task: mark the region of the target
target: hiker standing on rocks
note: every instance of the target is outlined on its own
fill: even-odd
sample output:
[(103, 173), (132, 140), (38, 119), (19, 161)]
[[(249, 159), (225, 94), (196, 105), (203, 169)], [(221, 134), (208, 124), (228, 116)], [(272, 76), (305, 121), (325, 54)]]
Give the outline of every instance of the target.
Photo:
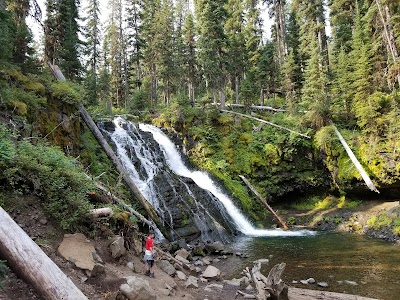
[(155, 252), (154, 247), (154, 242), (153, 240), (155, 236), (153, 231), (151, 230), (150, 229), (149, 234), (146, 240), (144, 260), (147, 264), (146, 266), (147, 270), (145, 273), (146, 276), (153, 277), (154, 279), (154, 273), (153, 269), (154, 263), (154, 256)]

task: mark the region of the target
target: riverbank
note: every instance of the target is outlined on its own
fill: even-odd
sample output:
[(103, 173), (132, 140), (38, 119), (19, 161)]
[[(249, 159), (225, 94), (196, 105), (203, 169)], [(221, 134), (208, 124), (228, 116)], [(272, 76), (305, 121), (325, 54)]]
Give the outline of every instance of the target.
[[(198, 286), (188, 284), (187, 279), (182, 279), (175, 273), (171, 276), (166, 273), (161, 265), (161, 258), (156, 262), (155, 273), (157, 278), (149, 278), (144, 275), (144, 265), (141, 259), (141, 254), (135, 253), (135, 246), (128, 247), (127, 252), (121, 256), (113, 257), (113, 253), (110, 247), (111, 237), (107, 228), (99, 228), (95, 236), (86, 238), (87, 243), (92, 245), (101, 261), (103, 268), (101, 272), (95, 275), (95, 272), (82, 269), (75, 265), (74, 259), (70, 260), (63, 258), (59, 247), (66, 237), (42, 211), (39, 199), (35, 197), (25, 197), (23, 206), (17, 208), (10, 212), (12, 217), (25, 231), (90, 300), (98, 300), (102, 299), (109, 300), (121, 300), (125, 299), (121, 292), (121, 287), (129, 277), (148, 285), (150, 292), (159, 300), (185, 299), (192, 300), (205, 300), (234, 299), (239, 288), (243, 288), (249, 295), (254, 292), (249, 286), (240, 287), (230, 281), (224, 281), (224, 276), (204, 280), (202, 275), (206, 268), (205, 264), (195, 271)], [(0, 300), (18, 299), (23, 300), (38, 300), (43, 299), (32, 288), (29, 284), (25, 283), (17, 274), (9, 272), (3, 285), (5, 289), (0, 291)], [(339, 300), (370, 299), (346, 294), (337, 294), (324, 291), (316, 291), (301, 289), (289, 286), (289, 295), (291, 300), (335, 299)], [(233, 265), (238, 256), (227, 255), (226, 259), (218, 261), (218, 256), (211, 256), (210, 264), (218, 267), (218, 264)], [(78, 248), (78, 253), (82, 258), (84, 251)]]

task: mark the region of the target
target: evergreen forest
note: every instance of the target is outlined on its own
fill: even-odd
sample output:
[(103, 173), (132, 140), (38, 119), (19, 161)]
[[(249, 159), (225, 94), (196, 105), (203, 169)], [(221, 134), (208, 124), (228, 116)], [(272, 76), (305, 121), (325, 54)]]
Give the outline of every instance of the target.
[[(92, 206), (85, 195), (95, 188), (84, 172), (102, 180), (122, 197), (131, 198), (118, 175), (88, 129), (79, 119), (78, 104), (84, 104), (95, 121), (123, 114), (131, 120), (150, 123), (166, 129), (184, 149), (191, 163), (211, 173), (233, 197), (241, 209), (261, 227), (267, 213), (238, 176), (245, 176), (261, 194), (274, 204), (295, 202), (300, 198), (313, 205), (324, 199), (334, 199), (336, 206), (352, 199), (380, 196), (368, 189), (335, 132), (337, 128), (383, 197), (390, 197), (398, 190), (400, 181), (400, 58), (400, 2), (396, 0), (155, 0), (47, 0), (42, 8), (36, 0), (0, 0), (0, 186), (0, 205), (7, 207), (16, 191), (21, 194), (33, 193), (42, 197), (47, 211), (68, 231), (84, 227), (85, 214)], [(58, 66), (66, 78), (65, 82), (56, 81), (50, 70), (48, 63)], [(398, 217), (390, 225), (396, 234), (400, 233)], [(33, 39), (33, 30), (40, 31), (40, 38)], [(267, 18), (272, 27), (265, 29)]]

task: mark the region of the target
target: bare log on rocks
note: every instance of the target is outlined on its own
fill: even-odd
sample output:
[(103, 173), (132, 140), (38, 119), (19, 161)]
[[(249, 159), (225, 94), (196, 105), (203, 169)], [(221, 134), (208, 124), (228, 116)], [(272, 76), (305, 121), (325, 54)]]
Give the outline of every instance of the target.
[(281, 219), (267, 202), (258, 192), (244, 176), (239, 175), (239, 176), (250, 189), (257, 197), (271, 212), (278, 221), (282, 225), (284, 230), (287, 230), (288, 228), (288, 227), (285, 222)]
[(39, 295), (48, 300), (87, 300), (87, 298), (75, 285), (41, 249), (14, 221), (0, 206), (0, 258), (7, 260), (8, 265), (13, 271), (19, 275), (36, 290)]
[(108, 207), (106, 207), (102, 208), (92, 209), (89, 213), (90, 216), (95, 219), (102, 217), (104, 218), (108, 218), (112, 216), (113, 215), (113, 211), (112, 208)]
[(268, 277), (265, 277), (261, 272), (261, 263), (257, 261), (251, 271), (247, 267), (244, 271), (247, 277), (251, 277), (256, 289), (256, 294), (255, 296), (257, 300), (289, 300), (288, 295), (288, 287), (281, 279), (281, 277), (286, 265), (285, 263), (278, 264), (273, 267), (269, 273)]

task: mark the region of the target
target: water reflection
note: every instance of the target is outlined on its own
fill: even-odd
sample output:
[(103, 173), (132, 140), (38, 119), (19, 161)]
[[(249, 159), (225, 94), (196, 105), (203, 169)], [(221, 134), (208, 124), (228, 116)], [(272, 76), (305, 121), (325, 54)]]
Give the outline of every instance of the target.
[[(252, 265), (252, 261), (262, 258), (270, 258), (270, 263), (262, 269), (266, 276), (273, 265), (284, 261), (287, 265), (284, 275), (284, 280), (290, 284), (294, 280), (300, 280), (312, 277), (319, 281), (326, 281), (329, 285), (328, 291), (343, 292), (388, 300), (399, 299), (400, 291), (399, 279), (400, 275), (400, 245), (370, 239), (355, 235), (341, 234), (332, 232), (300, 237), (238, 237), (231, 246), (234, 251), (247, 254), (250, 258), (242, 259), (237, 258), (234, 266), (227, 266), (224, 272), (231, 277), (237, 277), (244, 268)], [(346, 280), (354, 281), (358, 284), (354, 286), (342, 282)], [(302, 285), (292, 284), (298, 287), (307, 288)]]

